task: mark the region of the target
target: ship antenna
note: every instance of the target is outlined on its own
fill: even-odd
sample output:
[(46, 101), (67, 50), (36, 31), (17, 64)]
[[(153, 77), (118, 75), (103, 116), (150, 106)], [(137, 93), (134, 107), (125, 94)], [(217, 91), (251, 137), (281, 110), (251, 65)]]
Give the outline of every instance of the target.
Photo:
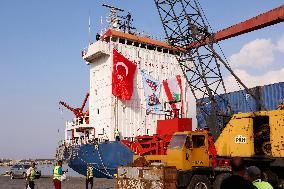
[(90, 17), (91, 12), (89, 9), (89, 13), (88, 24), (88, 33), (89, 41), (89, 45), (92, 43), (91, 38), (91, 17), (90, 19), (91, 15)]
[(101, 23), (101, 30), (100, 35), (103, 35), (104, 30), (103, 32), (104, 28), (103, 17), (101, 15), (100, 25)]

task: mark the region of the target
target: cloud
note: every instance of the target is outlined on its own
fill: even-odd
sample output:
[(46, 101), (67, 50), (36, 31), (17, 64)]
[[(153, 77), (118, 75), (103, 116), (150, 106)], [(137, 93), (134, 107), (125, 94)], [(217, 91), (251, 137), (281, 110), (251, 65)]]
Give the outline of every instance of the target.
[[(238, 53), (232, 55), (229, 59), (230, 63), (234, 70), (236, 74), (242, 81), (246, 86), (250, 88), (252, 87), (265, 85), (284, 81), (284, 68), (281, 64), (277, 66), (277, 62), (281, 61), (282, 58), (275, 60), (277, 53), (281, 52), (284, 53), (284, 35), (274, 43), (272, 43), (271, 39), (257, 39), (250, 42), (246, 44), (242, 47)], [(235, 80), (233, 76), (230, 76), (224, 78), (225, 85), (228, 92), (235, 91), (240, 89)], [(250, 68), (254, 68), (261, 69), (266, 68), (265, 73), (260, 75), (255, 75), (256, 72)]]
[[(252, 75), (247, 72), (247, 71), (239, 69), (234, 70), (234, 71), (236, 74), (248, 88), (253, 88), (251, 87), (266, 85), (279, 82), (283, 82), (284, 80), (284, 68), (277, 70), (269, 71), (263, 75)], [(224, 81), (226, 86), (227, 92), (230, 92), (240, 90), (233, 76), (227, 76)]]
[[(274, 54), (275, 46), (271, 41), (270, 39), (257, 39), (255, 40), (250, 42), (244, 45), (238, 53), (232, 55), (229, 59), (230, 64), (234, 67), (249, 67), (258, 68), (260, 69), (264, 67), (268, 67), (270, 65), (274, 62)], [(283, 51), (284, 49), (284, 43), (283, 45)]]
[(279, 51), (284, 53), (284, 36), (282, 36), (277, 43), (277, 48)]

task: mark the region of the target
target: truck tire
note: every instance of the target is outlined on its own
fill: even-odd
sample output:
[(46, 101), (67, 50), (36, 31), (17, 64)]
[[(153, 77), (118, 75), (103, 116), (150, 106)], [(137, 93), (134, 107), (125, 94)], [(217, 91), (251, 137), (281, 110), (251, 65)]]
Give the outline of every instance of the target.
[(218, 175), (217, 175), (215, 180), (213, 184), (213, 189), (220, 189), (221, 185), (223, 181), (224, 180), (230, 176), (232, 175), (229, 173), (222, 173)]
[(205, 175), (194, 175), (191, 180), (188, 186), (187, 185), (187, 189), (211, 189), (211, 183), (207, 176)]

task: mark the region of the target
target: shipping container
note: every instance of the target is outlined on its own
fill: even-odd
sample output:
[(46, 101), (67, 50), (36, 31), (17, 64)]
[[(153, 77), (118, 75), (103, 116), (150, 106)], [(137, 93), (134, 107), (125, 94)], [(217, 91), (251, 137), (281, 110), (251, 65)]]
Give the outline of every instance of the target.
[(279, 82), (281, 83), (270, 84), (272, 85), (266, 85), (262, 87), (261, 94), (261, 99), (264, 105), (267, 110), (271, 110), (275, 109), (283, 102), (284, 98), (284, 82)]
[[(245, 112), (252, 112), (264, 110), (273, 110), (277, 108), (280, 103), (284, 100), (284, 81), (279, 83), (271, 84), (270, 85), (260, 86), (249, 89), (256, 98), (261, 100), (262, 107), (258, 106), (257, 101), (249, 94), (244, 90), (227, 93), (227, 95), (223, 94), (219, 96), (214, 96), (216, 101), (219, 109), (222, 114), (231, 117), (234, 113)], [(204, 112), (210, 112), (211, 108), (210, 100), (207, 98), (202, 99), (198, 99), (196, 107), (197, 116), (198, 128), (203, 128), (207, 127), (206, 120), (209, 116)], [(228, 110), (230, 104), (231, 108), (231, 112), (229, 108)], [(228, 99), (227, 101), (222, 100), (224, 99)]]

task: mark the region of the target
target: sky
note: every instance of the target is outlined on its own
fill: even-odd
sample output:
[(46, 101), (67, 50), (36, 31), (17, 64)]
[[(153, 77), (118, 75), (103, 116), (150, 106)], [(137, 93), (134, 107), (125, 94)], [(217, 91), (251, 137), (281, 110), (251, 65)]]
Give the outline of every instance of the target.
[[(100, 18), (107, 15), (107, 10), (100, 5), (104, 3), (111, 4), (132, 12), (134, 19), (134, 24), (137, 28), (155, 36), (164, 37), (163, 30), (153, 0), (91, 0), (78, 1), (72, 0), (51, 0), (47, 1), (31, 0), (0, 0), (0, 116), (0, 158), (53, 158), (58, 141), (64, 137), (65, 121), (73, 117), (66, 109), (62, 114), (57, 103), (62, 99), (75, 107), (80, 106), (85, 94), (89, 88), (89, 68), (81, 58), (81, 50), (88, 45), (88, 18), (90, 14), (93, 39), (100, 28)], [(220, 43), (226, 56), (235, 71), (248, 87), (283, 81), (284, 69), (283, 63), (284, 55), (284, 22), (276, 25), (221, 42)], [(228, 1), (224, 0), (199, 0), (214, 32), (279, 6), (283, 4), (283, 0), (249, 0)], [(229, 83), (233, 78), (226, 76), (225, 81)], [(229, 86), (229, 90), (236, 90), (236, 86)]]

